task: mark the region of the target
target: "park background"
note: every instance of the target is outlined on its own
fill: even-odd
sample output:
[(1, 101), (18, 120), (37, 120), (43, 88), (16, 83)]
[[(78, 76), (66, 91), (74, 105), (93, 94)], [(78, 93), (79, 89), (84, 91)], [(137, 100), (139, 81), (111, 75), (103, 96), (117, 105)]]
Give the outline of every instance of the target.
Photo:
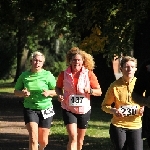
[[(0, 3), (0, 84), (1, 106), (0, 113), (0, 134), (5, 131), (6, 126), (2, 126), (2, 122), (7, 124), (9, 122), (13, 121), (18, 123), (19, 119), (13, 120), (14, 116), (22, 110), (18, 98), (13, 97), (13, 87), (18, 77), (22, 72), (30, 67), (29, 58), (32, 52), (37, 50), (43, 52), (46, 56), (45, 69), (49, 70), (57, 77), (60, 71), (66, 69), (65, 54), (71, 47), (76, 46), (93, 55), (96, 66), (94, 70), (93, 70), (99, 80), (103, 93), (101, 97), (92, 97), (92, 106), (93, 110), (91, 122), (91, 128), (89, 127), (89, 132), (86, 138), (85, 149), (90, 148), (91, 150), (95, 150), (106, 147), (105, 149), (111, 148), (108, 133), (109, 125), (111, 116), (101, 112), (100, 105), (109, 86), (115, 79), (115, 75), (120, 76), (119, 63), (121, 56), (126, 55), (134, 56), (138, 62), (138, 70), (143, 61), (144, 61), (150, 57), (150, 0), (144, 0), (86, 0), (27, 0), (1, 0)], [(57, 145), (62, 143), (56, 140), (59, 136), (63, 140), (65, 131), (62, 122), (57, 127), (57, 121), (61, 119), (61, 113), (58, 111), (55, 121), (56, 121), (56, 128), (52, 128), (58, 132), (60, 127), (60, 134), (52, 134), (56, 141)], [(7, 140), (3, 137), (6, 140), (0, 140), (1, 144), (5, 146), (5, 141), (12, 141), (13, 137), (12, 138), (8, 132)], [(60, 110), (60, 105), (55, 98), (54, 103), (57, 110)], [(14, 108), (14, 114), (11, 112), (10, 108)], [(15, 106), (20, 108), (18, 112)], [(12, 118), (8, 116), (12, 114)], [(7, 106), (7, 99), (9, 104)], [(18, 133), (14, 133), (15, 136)], [(87, 142), (88, 140), (93, 142)], [(10, 129), (9, 124), (8, 127)]]

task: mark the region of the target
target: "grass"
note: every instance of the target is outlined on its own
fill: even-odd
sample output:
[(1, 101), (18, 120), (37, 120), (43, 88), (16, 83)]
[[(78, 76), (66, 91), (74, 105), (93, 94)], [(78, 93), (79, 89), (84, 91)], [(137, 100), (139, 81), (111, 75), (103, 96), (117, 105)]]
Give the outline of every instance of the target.
[[(109, 125), (110, 123), (111, 115), (105, 113), (101, 111), (100, 106), (100, 101), (99, 103), (99, 107), (97, 104), (93, 104), (91, 118), (89, 122), (88, 129), (86, 133), (83, 150), (88, 150), (86, 149), (95, 150), (100, 149), (107, 150), (111, 150), (111, 143), (109, 137)], [(64, 127), (61, 115), (60, 103), (55, 99), (54, 98), (53, 102), (56, 115), (54, 117), (53, 121), (53, 125), (51, 129), (51, 138), (59, 139), (59, 141), (62, 145), (66, 145), (68, 140), (68, 138), (65, 126)]]
[[(109, 129), (110, 121), (112, 116), (109, 114), (107, 114), (100, 109), (100, 106), (101, 102), (98, 98), (97, 100), (93, 99), (91, 105), (92, 107), (92, 111), (91, 118), (89, 122), (88, 130), (87, 130), (84, 142), (83, 150), (87, 150), (88, 149), (93, 150), (97, 150), (101, 149), (106, 150), (112, 150), (112, 147), (111, 142), (109, 136)], [(64, 126), (61, 113), (61, 108), (60, 104), (55, 97), (53, 100), (54, 110), (55, 108), (55, 113), (53, 121), (53, 124), (51, 128), (51, 133), (50, 140), (55, 143), (60, 145), (65, 148), (68, 141), (68, 138), (65, 126)], [(14, 89), (14, 83), (11, 81), (4, 82), (0, 80), (0, 94), (4, 94), (2, 95), (8, 94), (8, 95), (13, 93)], [(146, 141), (144, 141), (144, 146), (143, 150), (147, 150), (149, 149), (147, 145)]]
[(14, 91), (14, 85), (13, 80), (9, 80), (5, 81), (6, 80), (0, 80), (0, 94), (12, 94)]

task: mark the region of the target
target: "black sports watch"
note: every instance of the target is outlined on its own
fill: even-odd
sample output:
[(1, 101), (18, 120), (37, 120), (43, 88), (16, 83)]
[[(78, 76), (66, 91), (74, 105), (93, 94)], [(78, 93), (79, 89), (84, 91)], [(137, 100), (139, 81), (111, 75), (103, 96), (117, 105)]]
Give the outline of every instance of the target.
[(92, 95), (93, 94), (93, 90), (94, 89), (90, 88), (90, 93), (88, 94)]

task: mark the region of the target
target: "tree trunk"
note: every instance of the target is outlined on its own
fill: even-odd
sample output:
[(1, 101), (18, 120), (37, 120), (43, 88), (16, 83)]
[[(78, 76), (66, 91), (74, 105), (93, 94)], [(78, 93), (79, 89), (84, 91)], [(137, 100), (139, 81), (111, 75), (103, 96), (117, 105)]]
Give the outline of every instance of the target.
[(150, 15), (149, 17), (143, 24), (139, 25), (139, 27), (135, 37), (134, 48), (134, 56), (137, 60), (138, 68), (137, 73), (139, 69), (139, 68), (143, 62), (144, 61), (147, 59), (150, 59)]
[(25, 70), (25, 65), (27, 58), (29, 50), (25, 49), (25, 45), (27, 40), (26, 39), (26, 34), (20, 30), (18, 32), (18, 38), (17, 53), (17, 65), (16, 74), (14, 80), (14, 82), (16, 82), (19, 76), (22, 72), (23, 71)]

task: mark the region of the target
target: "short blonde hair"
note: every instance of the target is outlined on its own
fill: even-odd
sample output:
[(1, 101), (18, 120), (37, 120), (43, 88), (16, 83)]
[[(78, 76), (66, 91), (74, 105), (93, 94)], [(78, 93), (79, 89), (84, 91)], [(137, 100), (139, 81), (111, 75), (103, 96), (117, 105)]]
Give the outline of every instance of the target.
[(135, 67), (137, 67), (137, 59), (133, 58), (135, 57), (128, 56), (124, 56), (124, 58), (123, 56), (120, 63), (121, 69), (125, 63), (129, 61), (131, 61), (135, 62)]
[(77, 47), (74, 47), (72, 48), (67, 52), (66, 59), (68, 65), (70, 65), (70, 63), (72, 59), (72, 57), (78, 54), (81, 55), (82, 59), (83, 59), (83, 63), (84, 67), (90, 70), (93, 70), (95, 66), (95, 63), (93, 58), (92, 55), (89, 54), (82, 50)]
[(43, 58), (43, 62), (45, 62), (45, 58), (44, 54), (38, 51), (36, 51), (32, 53), (31, 56), (31, 60), (32, 60), (37, 56), (42, 56)]

